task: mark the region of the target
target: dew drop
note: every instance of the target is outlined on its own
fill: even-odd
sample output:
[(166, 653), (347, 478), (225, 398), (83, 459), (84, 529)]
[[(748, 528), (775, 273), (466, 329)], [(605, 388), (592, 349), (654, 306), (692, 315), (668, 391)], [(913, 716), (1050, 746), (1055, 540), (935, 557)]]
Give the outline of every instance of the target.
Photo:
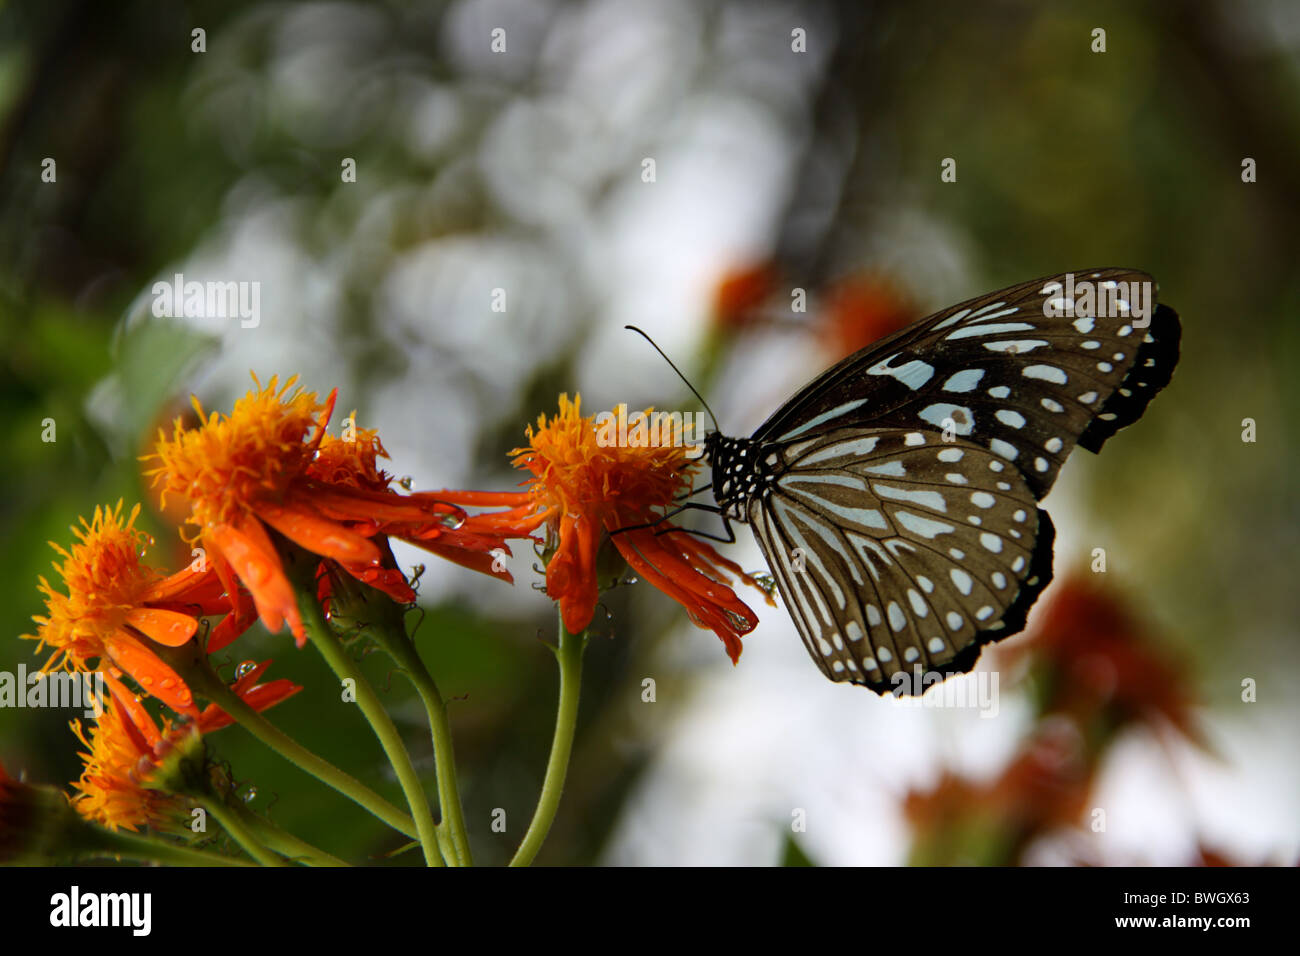
[(398, 484), (403, 490), (410, 491), (413, 486), (413, 478), (408, 475), (407, 476), (403, 476), (398, 479)]
[(631, 575), (624, 579), (624, 583), (628, 585), (634, 585), (639, 583), (639, 579), (636, 575)]
[(240, 798), (246, 803), (251, 802), (256, 798), (258, 792), (256, 787), (251, 785), (247, 785), (240, 794)]
[(236, 678), (241, 678), (252, 672), (257, 666), (255, 662), (251, 660), (247, 660), (240, 663), (237, 667), (235, 673)]

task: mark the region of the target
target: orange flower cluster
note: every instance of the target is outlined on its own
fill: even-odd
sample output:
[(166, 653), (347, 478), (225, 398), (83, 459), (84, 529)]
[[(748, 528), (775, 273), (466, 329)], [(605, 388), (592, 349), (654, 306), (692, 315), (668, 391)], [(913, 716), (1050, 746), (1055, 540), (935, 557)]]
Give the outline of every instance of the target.
[[(76, 540), (56, 565), (65, 590), (40, 580), (48, 611), (36, 618), (38, 647), (52, 651), (43, 668), (102, 672), (113, 698), (91, 729), (73, 726), (86, 750), (73, 804), (82, 815), (113, 828), (159, 827), (176, 814), (174, 797), (150, 785), (166, 754), (232, 722), (214, 703), (202, 709), (177, 669), (226, 647), (258, 619), (272, 632), (287, 626), (301, 647), (307, 637), (300, 602), (314, 598), (286, 573), (286, 558), (307, 552), (315, 562), (316, 598), (325, 602), (346, 574), (403, 604), (413, 603), (416, 594), (393, 558), (388, 539), (397, 538), (469, 568), (509, 581), (503, 560), (513, 539), (537, 543), (534, 534), (545, 529), (547, 554), (546, 587), (570, 632), (582, 632), (592, 620), (598, 596), (597, 553), (610, 540), (632, 570), (683, 605), (694, 622), (717, 632), (734, 662), (757, 618), (729, 587), (734, 578), (756, 584), (741, 568), (689, 534), (661, 520), (676, 498), (691, 488), (694, 466), (681, 443), (643, 447), (610, 446), (599, 441), (593, 418), (581, 416), (579, 402), (561, 395), (558, 414), (527, 430), (528, 444), (513, 451), (515, 466), (529, 475), (522, 492), (399, 492), (378, 461), (388, 456), (375, 430), (357, 429), (353, 413), (339, 438), (326, 433), (337, 393), (324, 399), (273, 377), (266, 387), (258, 386), (234, 403), (230, 414), (207, 413), (195, 398), (196, 420), (177, 419), (170, 436), (161, 431), (148, 470), (165, 509), (169, 500), (187, 505), (182, 535), (197, 555), (191, 567), (171, 575), (142, 563), (151, 539), (134, 526), (140, 509), (100, 508), (75, 531)], [(257, 712), (278, 704), (302, 689), (286, 680), (258, 683), (270, 661), (240, 671), (232, 690)], [(158, 725), (128, 682), (172, 711)]]

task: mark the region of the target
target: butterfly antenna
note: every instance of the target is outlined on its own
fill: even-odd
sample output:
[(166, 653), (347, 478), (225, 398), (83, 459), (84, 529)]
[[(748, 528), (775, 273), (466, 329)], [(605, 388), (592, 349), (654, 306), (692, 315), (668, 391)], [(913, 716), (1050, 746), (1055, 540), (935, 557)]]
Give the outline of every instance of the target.
[(633, 325), (625, 325), (626, 329), (636, 332), (648, 341), (679, 377), (696, 398), (700, 401), (712, 420), (715, 431), (720, 431), (717, 419), (709, 405), (698, 391), (648, 334), (638, 327)]

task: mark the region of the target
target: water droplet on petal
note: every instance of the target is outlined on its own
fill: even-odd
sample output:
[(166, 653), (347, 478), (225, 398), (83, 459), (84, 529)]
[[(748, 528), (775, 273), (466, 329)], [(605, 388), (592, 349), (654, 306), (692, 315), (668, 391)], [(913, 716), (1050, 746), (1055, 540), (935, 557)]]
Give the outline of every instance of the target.
[(407, 491), (411, 490), (413, 486), (413, 478), (408, 475), (407, 476), (403, 476), (398, 479), (398, 483), (400, 487)]
[(445, 526), (454, 530), (463, 526), (465, 522), (465, 515), (458, 511), (454, 513), (440, 515), (439, 520)]
[(256, 662), (251, 660), (247, 660), (240, 663), (237, 667), (235, 673), (236, 678), (241, 678), (252, 672), (257, 667)]

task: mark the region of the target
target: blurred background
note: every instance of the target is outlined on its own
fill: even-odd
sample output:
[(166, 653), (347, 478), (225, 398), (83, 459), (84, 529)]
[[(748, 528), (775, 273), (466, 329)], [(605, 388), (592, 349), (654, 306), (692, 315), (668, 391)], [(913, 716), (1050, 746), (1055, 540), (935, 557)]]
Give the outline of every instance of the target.
[[(1046, 504), (1057, 522), (1056, 576), (1026, 632), (980, 662), (1000, 678), (999, 712), (912, 707), (821, 678), (782, 608), (764, 607), (738, 666), (666, 596), (639, 584), (606, 594), (588, 655), (578, 740), (560, 815), (539, 861), (552, 864), (1294, 864), (1300, 849), (1296, 531), (1297, 316), (1300, 312), (1300, 9), (1290, 2), (920, 4), (487, 0), (400, 3), (78, 2), (7, 3), (0, 17), (0, 411), (8, 426), (0, 504), (0, 671), (35, 666), (30, 617), (42, 609), (35, 581), (97, 503), (143, 501), (157, 565), (189, 562), (141, 477), (138, 458), (193, 394), (223, 412), (259, 377), (295, 375), (381, 433), (393, 472), (418, 488), (513, 488), (508, 452), (562, 391), (581, 392), (584, 409), (696, 407), (670, 369), (623, 324), (641, 324), (701, 388), (729, 434), (748, 433), (794, 389), (830, 363), (914, 318), (973, 295), (1051, 272), (1120, 264), (1150, 271), (1183, 319), (1183, 358), (1171, 386), (1098, 457), (1076, 453)], [(554, 713), (553, 614), (527, 554), (516, 555), (514, 588), (408, 549), (403, 566), (422, 565), (419, 644), (449, 698), (471, 836), (480, 863), (504, 862), (522, 837), (545, 767)], [(232, 727), (211, 741), (265, 814), (309, 841), (377, 863), (402, 841)], [(275, 657), (271, 674), (306, 684), (271, 720), (400, 801), (375, 740), (315, 655), (255, 629), (223, 655), (227, 676), (242, 659)], [(67, 711), (0, 709), (0, 763), (34, 781), (63, 784), (80, 773)], [(260, 320), (155, 317), (153, 283), (186, 280), (260, 283)], [(366, 660), (424, 770), (432, 763), (418, 699), (376, 656)], [(744, 528), (727, 554), (756, 571), (763, 561)]]

